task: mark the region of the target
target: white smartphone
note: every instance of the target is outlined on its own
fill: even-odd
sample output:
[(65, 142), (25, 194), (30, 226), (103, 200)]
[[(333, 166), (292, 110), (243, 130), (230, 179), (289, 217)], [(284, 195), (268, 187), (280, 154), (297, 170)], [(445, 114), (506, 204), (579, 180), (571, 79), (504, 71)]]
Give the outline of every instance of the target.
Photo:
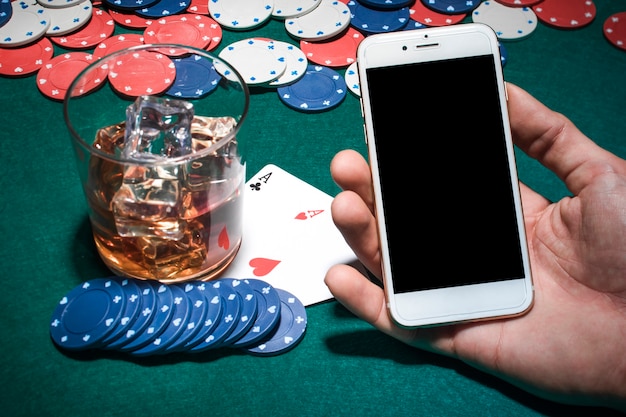
[(383, 282), (390, 316), (399, 325), (405, 327), (431, 326), (520, 315), (532, 307), (533, 289), (515, 158), (508, 116), (506, 92), (497, 38), (492, 29), (482, 24), (468, 23), (457, 25), (372, 35), (364, 39), (358, 47), (357, 61), (366, 139), (374, 189), (376, 214), (382, 257)]

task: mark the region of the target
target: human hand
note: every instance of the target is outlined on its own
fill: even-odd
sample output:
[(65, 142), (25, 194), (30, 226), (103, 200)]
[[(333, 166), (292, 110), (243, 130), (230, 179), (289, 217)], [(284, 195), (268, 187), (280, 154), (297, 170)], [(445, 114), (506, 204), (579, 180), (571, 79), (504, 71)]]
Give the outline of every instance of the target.
[[(328, 272), (324, 281), (337, 300), (353, 313), (388, 335), (415, 347), (457, 358), (539, 396), (564, 403), (605, 406), (626, 411), (626, 161), (599, 147), (576, 128), (566, 117), (547, 108), (523, 90), (509, 83), (507, 87), (509, 112), (514, 142), (519, 148), (551, 170), (566, 184), (573, 195), (552, 203), (521, 183), (522, 199), (535, 293), (534, 307), (526, 314), (515, 318), (416, 329), (399, 328), (388, 316), (383, 290), (349, 265), (335, 265)], [(377, 277), (381, 276), (380, 253), (374, 216), (370, 173), (366, 160), (355, 151), (347, 150), (337, 154), (331, 164), (331, 175), (343, 191), (336, 196), (331, 206), (334, 222), (365, 267)]]

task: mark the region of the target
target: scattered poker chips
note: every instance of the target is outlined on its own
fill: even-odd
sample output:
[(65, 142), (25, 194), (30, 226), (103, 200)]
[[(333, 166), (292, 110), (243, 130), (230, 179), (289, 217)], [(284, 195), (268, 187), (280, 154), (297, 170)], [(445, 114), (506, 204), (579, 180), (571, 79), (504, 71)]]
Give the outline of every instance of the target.
[(284, 353), (294, 348), (302, 339), (306, 333), (307, 317), (305, 307), (299, 299), (289, 292), (272, 286), (263, 280), (223, 278), (207, 282), (193, 281), (168, 285), (157, 281), (141, 280), (113, 276), (89, 280), (75, 287), (60, 300), (53, 313), (50, 324), (50, 337), (57, 347), (71, 351), (79, 351), (95, 349), (120, 351), (135, 356), (162, 355), (177, 352), (192, 354), (220, 348), (236, 349), (258, 356), (270, 356)]
[(338, 0), (320, 0), (320, 4), (307, 14), (285, 19), (285, 27), (288, 33), (297, 39), (314, 40), (322, 40), (331, 38), (341, 33), (348, 28), (351, 20), (351, 15), (349, 7), (344, 3)]
[(575, 29), (584, 27), (588, 25), (595, 19), (596, 13), (596, 8), (593, 0), (544, 0), (532, 7), (538, 19), (547, 25), (563, 29)]
[(471, 13), (472, 21), (476, 23), (483, 23), (492, 28), (496, 34), (499, 40), (519, 40), (529, 36), (536, 30), (538, 20), (532, 8), (528, 7), (508, 7), (494, 0), (485, 0)]
[(350, 25), (360, 31), (368, 35), (380, 33), (392, 32), (402, 30), (408, 24), (410, 16), (410, 11), (408, 7), (397, 8), (393, 9), (375, 9), (362, 3), (357, 0), (349, 0), (348, 6), (352, 15)]

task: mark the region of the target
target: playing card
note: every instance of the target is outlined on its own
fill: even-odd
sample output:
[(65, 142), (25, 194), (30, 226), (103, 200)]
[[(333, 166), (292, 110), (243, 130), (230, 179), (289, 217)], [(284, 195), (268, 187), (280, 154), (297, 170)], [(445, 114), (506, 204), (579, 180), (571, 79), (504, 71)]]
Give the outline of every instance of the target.
[(332, 197), (275, 165), (270, 164), (266, 166), (248, 181), (244, 193), (243, 241), (238, 255), (230, 266), (223, 272), (223, 277), (242, 278), (258, 278), (266, 281), (275, 287), (283, 289), (297, 296), (305, 306), (331, 299), (332, 295), (323, 281), (327, 271), (332, 265), (341, 263), (361, 266), (354, 253), (346, 243), (332, 221), (330, 209)]

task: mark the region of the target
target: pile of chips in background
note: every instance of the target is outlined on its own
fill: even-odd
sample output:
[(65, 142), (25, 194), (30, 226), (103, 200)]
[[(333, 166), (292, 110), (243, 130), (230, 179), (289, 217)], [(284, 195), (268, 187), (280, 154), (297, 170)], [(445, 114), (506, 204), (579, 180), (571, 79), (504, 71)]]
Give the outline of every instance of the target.
[[(179, 43), (214, 52), (235, 67), (250, 86), (275, 89), (284, 104), (299, 111), (310, 112), (328, 110), (340, 104), (349, 91), (358, 96), (359, 88), (355, 67), (356, 49), (360, 41), (371, 34), (457, 24), (469, 20), (490, 25), (502, 41), (523, 39), (532, 34), (539, 23), (562, 29), (577, 29), (588, 25), (596, 18), (596, 7), (592, 0), (214, 0), (0, 0), (0, 75), (10, 77), (35, 75), (37, 88), (46, 96), (55, 100), (62, 100), (73, 78), (90, 63), (115, 50), (144, 43)], [(253, 31), (272, 19), (284, 22), (285, 31), (294, 42), (284, 42), (266, 38), (258, 33), (229, 45), (222, 45), (222, 30)], [(604, 37), (617, 48), (626, 51), (626, 11), (607, 17), (603, 25)], [(144, 32), (113, 36), (116, 25)], [(54, 43), (68, 52), (54, 56)], [(506, 50), (501, 43), (501, 54), (506, 64)]]

